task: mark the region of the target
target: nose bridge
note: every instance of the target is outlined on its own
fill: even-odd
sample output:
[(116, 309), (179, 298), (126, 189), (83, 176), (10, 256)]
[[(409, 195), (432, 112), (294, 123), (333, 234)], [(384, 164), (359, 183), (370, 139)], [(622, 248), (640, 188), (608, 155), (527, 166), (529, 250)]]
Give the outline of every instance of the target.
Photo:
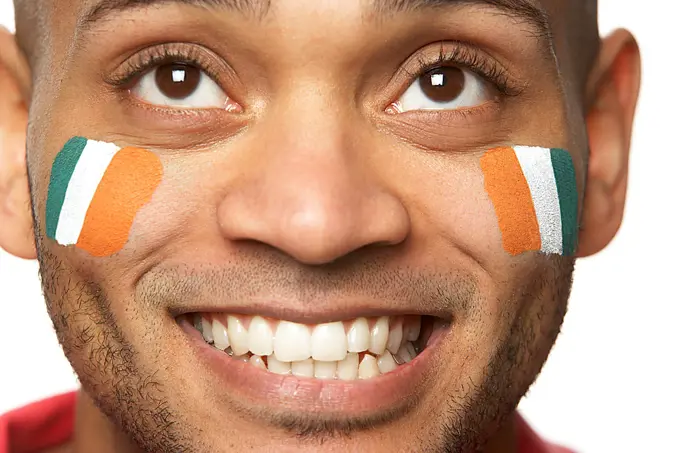
[(305, 81), (285, 90), (285, 97), (280, 97), (269, 109), (263, 120), (250, 130), (250, 145), (257, 158), (251, 159), (239, 188), (226, 195), (219, 208), (220, 224), (224, 235), (231, 240), (253, 240), (268, 244), (305, 263), (316, 264), (332, 261), (352, 251), (370, 244), (399, 243), (405, 235), (408, 223), (405, 212), (398, 199), (384, 190), (371, 174), (370, 167), (365, 165), (365, 153), (370, 152), (370, 138), (346, 104), (333, 104), (342, 94)]
[(280, 203), (283, 224), (287, 227), (299, 230), (308, 229), (307, 233), (314, 235), (324, 234), (334, 223), (340, 230), (342, 221), (351, 221), (351, 216), (355, 214), (347, 207), (352, 202), (356, 202), (363, 190), (361, 186), (361, 166), (355, 157), (347, 136), (348, 125), (328, 104), (321, 96), (308, 96), (304, 99), (286, 102), (281, 112), (275, 115), (268, 124), (263, 124), (264, 146), (268, 159), (263, 173), (265, 177), (261, 182), (263, 190)]

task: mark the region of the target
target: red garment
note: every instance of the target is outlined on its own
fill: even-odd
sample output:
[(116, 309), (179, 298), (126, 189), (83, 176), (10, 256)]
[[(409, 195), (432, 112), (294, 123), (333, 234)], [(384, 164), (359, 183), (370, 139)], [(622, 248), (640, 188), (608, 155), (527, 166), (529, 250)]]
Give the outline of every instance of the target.
[[(0, 453), (39, 453), (48, 448), (54, 448), (66, 443), (72, 438), (75, 419), (76, 392), (72, 392), (43, 400), (15, 410), (0, 417)], [(519, 414), (516, 415), (517, 425), (518, 453), (574, 453), (569, 450), (544, 442), (528, 425)]]
[(73, 433), (75, 418), (76, 393), (72, 392), (49, 398), (12, 411), (0, 417), (0, 453), (38, 453), (48, 448), (53, 448), (66, 443), (71, 439)]

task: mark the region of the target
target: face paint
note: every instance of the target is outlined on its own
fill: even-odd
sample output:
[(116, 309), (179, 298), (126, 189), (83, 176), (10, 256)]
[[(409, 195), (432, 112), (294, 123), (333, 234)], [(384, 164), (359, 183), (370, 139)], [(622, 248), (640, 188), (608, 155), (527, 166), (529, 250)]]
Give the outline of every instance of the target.
[(74, 245), (98, 257), (109, 256), (121, 250), (127, 241), (134, 218), (143, 205), (147, 203), (160, 183), (163, 171), (160, 159), (150, 151), (132, 147), (120, 148), (113, 144), (76, 137), (70, 139), (56, 157), (51, 172), (46, 211), (46, 224), (47, 236), (63, 246)]
[(577, 233), (577, 193), (575, 171), (570, 154), (563, 149), (520, 146), (490, 149), (481, 159), (481, 165), (485, 180), (485, 187), (493, 203), (500, 227), (504, 249), (513, 256), (529, 251), (539, 251), (549, 254), (573, 255), (576, 247)]

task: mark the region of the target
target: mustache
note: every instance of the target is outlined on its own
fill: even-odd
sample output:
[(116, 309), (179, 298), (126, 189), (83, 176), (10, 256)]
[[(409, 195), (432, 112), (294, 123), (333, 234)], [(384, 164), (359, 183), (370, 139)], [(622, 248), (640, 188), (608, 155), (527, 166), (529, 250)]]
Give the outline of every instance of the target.
[(272, 253), (208, 263), (161, 263), (148, 270), (137, 282), (134, 294), (139, 304), (151, 310), (166, 309), (175, 315), (190, 311), (189, 308), (219, 308), (225, 303), (238, 311), (245, 311), (250, 307), (271, 303), (282, 304), (293, 309), (337, 312), (358, 307), (379, 308), (386, 311), (405, 310), (449, 319), (453, 314), (466, 315), (478, 305), (474, 301), (479, 297), (478, 282), (472, 274), (463, 270), (441, 271), (431, 268), (414, 268), (396, 265), (380, 259), (354, 259), (313, 266), (302, 264), (288, 257)]

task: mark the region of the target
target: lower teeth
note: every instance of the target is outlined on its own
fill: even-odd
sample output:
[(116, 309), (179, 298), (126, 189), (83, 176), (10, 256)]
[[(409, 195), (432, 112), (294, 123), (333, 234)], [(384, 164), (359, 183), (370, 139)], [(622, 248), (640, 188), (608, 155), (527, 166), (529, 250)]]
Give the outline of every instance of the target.
[(349, 353), (345, 360), (338, 362), (326, 362), (309, 359), (297, 362), (283, 362), (273, 359), (276, 363), (276, 370), (269, 370), (270, 356), (259, 356), (248, 352), (243, 355), (235, 355), (231, 347), (227, 347), (223, 352), (235, 360), (241, 361), (277, 374), (287, 374), (302, 377), (316, 377), (320, 379), (350, 380), (371, 378), (381, 374), (385, 374), (411, 361), (418, 353), (413, 342), (405, 342), (395, 355), (386, 350), (383, 355), (379, 356), (369, 352), (355, 353)]

